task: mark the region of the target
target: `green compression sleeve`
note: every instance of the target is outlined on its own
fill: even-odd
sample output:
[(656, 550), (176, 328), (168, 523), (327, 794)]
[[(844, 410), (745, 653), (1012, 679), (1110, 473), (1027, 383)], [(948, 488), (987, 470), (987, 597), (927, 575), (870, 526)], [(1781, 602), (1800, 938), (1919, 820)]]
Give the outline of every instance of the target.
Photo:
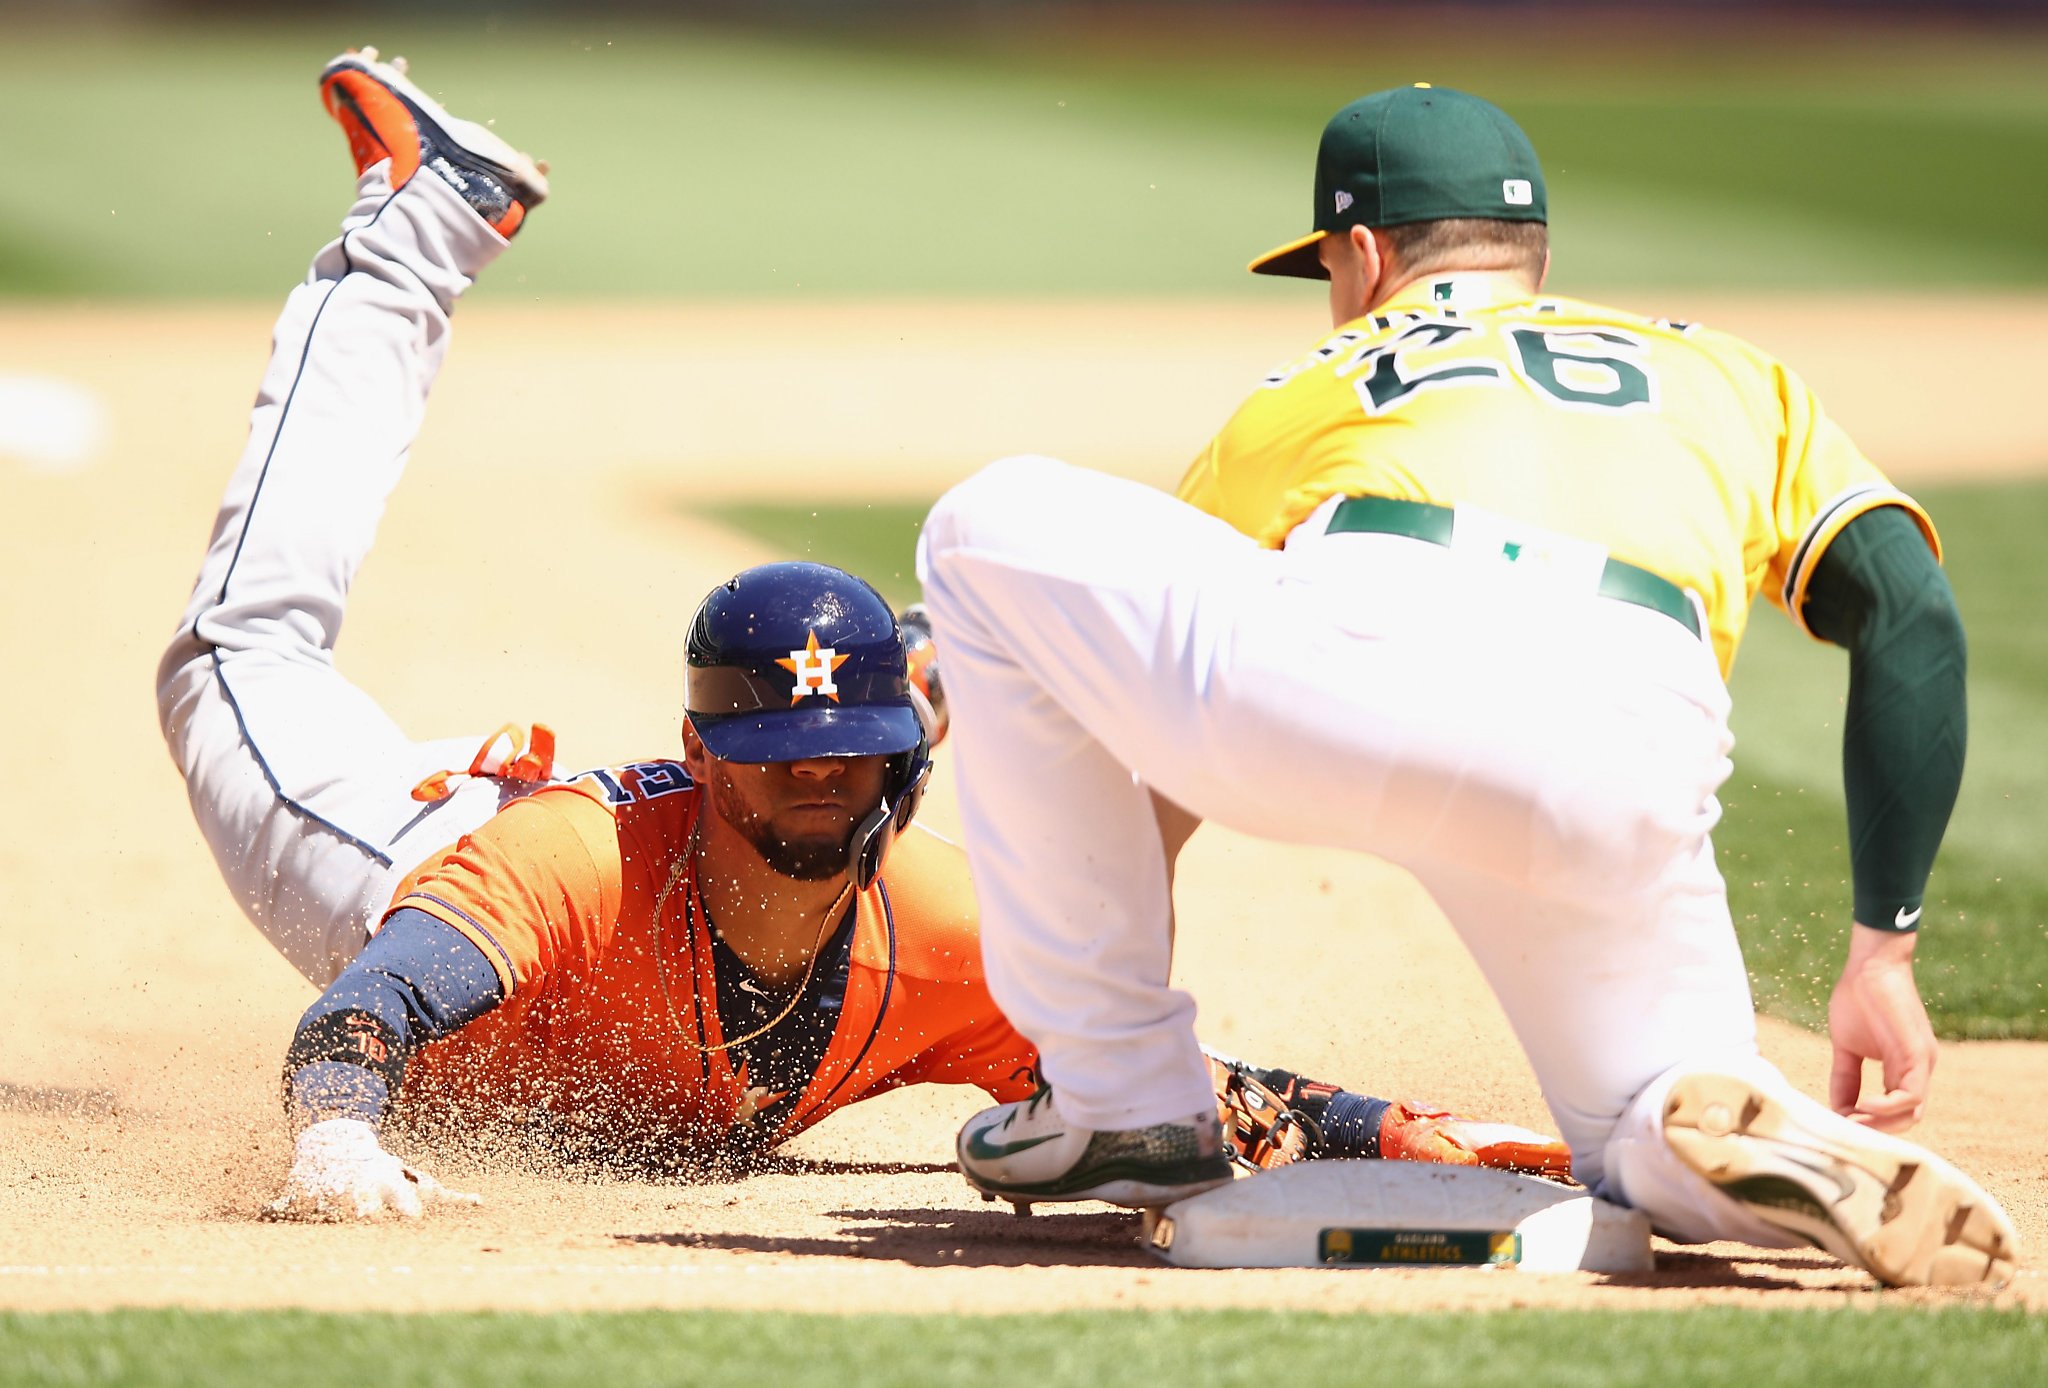
[(1960, 786), (1967, 735), (1965, 637), (1950, 585), (1911, 515), (1899, 507), (1881, 507), (1850, 521), (1824, 553), (1810, 581), (1802, 614), (1810, 631), (1851, 653), (1843, 747), (1844, 778), (1856, 921), (1872, 928), (1906, 930), (1917, 928), (1928, 878)]

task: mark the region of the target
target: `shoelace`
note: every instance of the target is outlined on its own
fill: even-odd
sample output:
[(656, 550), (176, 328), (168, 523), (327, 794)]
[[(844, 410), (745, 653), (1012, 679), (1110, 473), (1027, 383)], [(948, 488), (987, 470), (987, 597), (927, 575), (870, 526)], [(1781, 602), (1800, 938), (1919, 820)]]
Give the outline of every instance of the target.
[(1044, 1079), (1037, 1065), (1019, 1067), (1009, 1075), (1012, 1080), (1029, 1080), (1034, 1086), (1034, 1090), (1021, 1112), (1027, 1119), (1035, 1114), (1036, 1109), (1041, 1103), (1049, 1100), (1051, 1095), (1051, 1086)]

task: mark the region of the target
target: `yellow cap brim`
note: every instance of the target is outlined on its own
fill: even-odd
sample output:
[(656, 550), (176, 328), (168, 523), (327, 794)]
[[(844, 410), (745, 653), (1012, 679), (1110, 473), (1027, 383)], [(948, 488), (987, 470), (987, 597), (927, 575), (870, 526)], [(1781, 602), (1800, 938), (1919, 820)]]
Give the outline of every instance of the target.
[(1278, 247), (1251, 261), (1247, 267), (1251, 273), (1321, 280), (1327, 280), (1329, 276), (1315, 248), (1327, 233), (1316, 231)]

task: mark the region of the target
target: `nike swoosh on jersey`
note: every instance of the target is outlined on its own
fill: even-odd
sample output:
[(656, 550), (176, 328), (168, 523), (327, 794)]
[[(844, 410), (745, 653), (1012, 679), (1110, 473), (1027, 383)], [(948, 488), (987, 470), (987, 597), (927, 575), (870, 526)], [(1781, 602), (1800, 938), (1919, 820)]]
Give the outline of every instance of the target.
[(1901, 907), (1897, 912), (1895, 918), (1895, 924), (1897, 928), (1902, 929), (1910, 928), (1920, 919), (1924, 906), (1908, 913)]
[(1065, 1135), (1060, 1133), (1037, 1136), (1005, 1143), (992, 1143), (987, 1140), (988, 1127), (969, 1134), (966, 1146), (967, 1155), (981, 1161), (994, 1160), (1026, 1150)]

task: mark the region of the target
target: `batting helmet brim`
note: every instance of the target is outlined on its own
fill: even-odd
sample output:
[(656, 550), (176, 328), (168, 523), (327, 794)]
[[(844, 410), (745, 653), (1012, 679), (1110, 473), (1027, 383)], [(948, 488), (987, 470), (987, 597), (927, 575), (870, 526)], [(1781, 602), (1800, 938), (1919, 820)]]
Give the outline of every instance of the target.
[(718, 760), (743, 763), (778, 763), (818, 757), (893, 755), (910, 751), (922, 741), (923, 727), (907, 699), (904, 704), (816, 705), (802, 708), (714, 716), (693, 712), (689, 716), (708, 752)]

